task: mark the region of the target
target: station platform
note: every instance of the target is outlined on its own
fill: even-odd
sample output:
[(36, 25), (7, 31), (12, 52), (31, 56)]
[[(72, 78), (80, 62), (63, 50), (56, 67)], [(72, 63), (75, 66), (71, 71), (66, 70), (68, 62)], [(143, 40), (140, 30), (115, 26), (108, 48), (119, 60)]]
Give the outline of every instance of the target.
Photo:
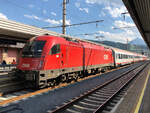
[(4, 66), (0, 64), (0, 75), (7, 74), (5, 73), (9, 74), (7, 73), (11, 71), (11, 70), (16, 68), (16, 65), (8, 64), (9, 65), (4, 65)]
[(144, 70), (142, 74), (138, 77), (130, 88), (125, 95), (120, 101), (118, 105), (114, 111), (113, 109), (113, 113), (150, 113), (150, 100), (149, 102), (150, 96), (150, 64), (147, 68), (147, 70)]

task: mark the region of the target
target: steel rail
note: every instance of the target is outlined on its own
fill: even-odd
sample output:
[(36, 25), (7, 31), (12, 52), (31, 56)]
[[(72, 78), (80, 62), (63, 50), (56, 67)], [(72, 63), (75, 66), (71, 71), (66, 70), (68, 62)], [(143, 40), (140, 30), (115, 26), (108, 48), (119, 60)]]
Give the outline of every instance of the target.
[[(11, 83), (7, 81), (7, 83), (5, 85), (8, 87), (1, 87), (1, 86), (0, 84), (1, 89), (0, 87), (0, 96), (5, 96), (3, 95), (7, 94), (5, 95), (10, 94), (14, 92), (17, 92), (23, 90), (24, 90), (24, 86), (22, 84), (18, 84), (17, 86), (17, 82), (15, 86), (15, 83), (11, 85), (9, 85)], [(52, 88), (53, 87), (49, 88), (45, 88), (37, 91), (35, 89), (35, 93), (29, 92), (30, 93), (23, 95), (25, 94), (15, 97), (15, 99), (14, 99), (10, 101), (9, 100), (9, 99), (4, 102), (4, 100), (1, 104), (0, 102), (1, 105), (6, 103), (9, 102), (7, 103), (13, 102), (13, 100), (19, 100), (25, 97), (26, 97), (26, 98), (30, 96), (27, 96), (33, 94), (34, 95), (44, 92), (50, 91), (50, 90), (62, 87), (65, 87), (71, 84), (75, 84), (74, 83), (64, 84), (64, 83), (57, 86)], [(100, 76), (98, 75), (94, 75), (90, 76), (92, 75), (89, 76), (84, 78), (81, 78), (77, 81), (79, 81), (85, 80), (96, 76)], [(118, 68), (114, 69), (113, 69), (107, 72), (108, 73), (112, 72), (113, 71), (118, 69)], [(125, 67), (120, 67), (119, 69), (129, 67), (127, 66), (123, 66)], [(1, 77), (6, 77), (4, 76), (0, 76)], [(22, 87), (23, 88), (20, 87), (21, 85)], [(8, 84), (9, 86), (6, 85)], [(26, 86), (25, 89), (27, 88)], [(6, 76), (8, 76), (7, 74)], [(2, 85), (4, 85), (3, 83)], [(1, 84), (1, 81), (0, 83)], [(24, 83), (25, 85), (25, 82)]]
[[(52, 88), (47, 88), (36, 91), (33, 93), (32, 92), (27, 94), (18, 96), (10, 100), (10, 99), (7, 100), (2, 102), (1, 104), (0, 102), (1, 106), (3, 104), (12, 102), (17, 100), (21, 100), (23, 98), (31, 96), (29, 95), (34, 95), (44, 92), (51, 90), (55, 88), (63, 87), (64, 86), (68, 86), (66, 85), (62, 85)], [(2, 96), (6, 94), (12, 93), (18, 91), (16, 92), (23, 90), (24, 88), (23, 86), (21, 89), (20, 85), (21, 87), (21, 84), (18, 84), (14, 85), (16, 84), (12, 85), (14, 86), (10, 85), (9, 86), (4, 88), (0, 88), (0, 96)], [(134, 66), (133, 64), (132, 68), (129, 68), (132, 69), (135, 67), (137, 67), (137, 65)], [(125, 71), (124, 75), (126, 73)], [(117, 69), (112, 69), (115, 70)], [(108, 73), (110, 73), (109, 71)], [(96, 76), (98, 76), (97, 74)], [(82, 81), (81, 79), (80, 81)]]
[[(83, 94), (78, 97), (77, 97), (71, 101), (64, 105), (63, 105), (52, 111), (47, 111), (53, 113), (57, 113), (61, 112), (65, 110), (71, 106), (75, 103), (83, 99), (83, 98), (87, 98), (86, 97), (94, 92), (95, 92), (100, 89), (103, 88), (113, 82), (121, 78), (127, 74), (131, 74), (130, 73), (134, 74), (135, 77), (136, 75), (136, 74), (142, 70), (143, 68), (144, 70), (144, 67), (148, 64), (143, 65), (142, 63), (138, 68), (136, 67), (131, 70), (129, 69), (130, 70), (122, 74), (118, 77), (115, 78), (111, 80), (106, 82), (103, 84), (99, 86), (98, 86), (90, 91), (86, 92), (88, 93)], [(100, 107), (98, 107), (99, 109), (103, 107), (101, 106), (104, 106), (104, 104), (106, 104), (108, 100), (109, 101), (117, 92), (119, 92), (120, 88), (116, 93), (110, 96), (107, 100), (107, 101), (106, 101), (102, 103)], [(124, 85), (122, 85), (123, 88), (129, 81), (129, 79), (127, 83), (126, 81)], [(122, 88), (120, 86), (121, 90)], [(78, 107), (80, 106), (75, 106)], [(93, 111), (94, 113), (94, 110)]]
[(17, 79), (17, 77), (13, 76), (9, 76), (5, 75), (7, 76), (4, 75), (3, 77), (0, 77), (0, 86), (3, 82), (7, 83), (5, 82), (10, 81)]
[[(12, 89), (9, 93), (9, 90), (8, 91), (7, 88), (7, 87), (5, 87), (5, 88), (7, 91), (5, 91), (3, 90), (2, 92), (1, 88), (3, 88), (4, 90), (3, 86), (8, 86), (10, 86), (12, 84), (13, 85), (17, 84), (17, 79), (16, 81), (12, 81), (18, 78), (17, 77), (7, 74), (8, 75), (4, 75), (0, 76), (0, 92), (1, 96), (5, 94), (6, 94), (13, 92)], [(82, 78), (77, 81), (81, 81), (89, 78), (96, 77), (94, 75), (90, 76), (92, 75), (89, 76), (84, 78)], [(119, 68), (117, 68), (115, 69), (110, 70), (106, 73), (109, 73), (117, 69)], [(118, 69), (126, 67), (125, 65), (124, 67), (121, 67)], [(64, 85), (60, 84), (62, 86), (66, 86), (68, 85)], [(11, 88), (9, 87), (8, 88), (9, 89)], [(16, 92), (16, 90), (13, 91)], [(95, 75), (98, 76), (100, 75)], [(10, 83), (13, 82), (15, 83)]]
[[(127, 86), (127, 84), (129, 84), (142, 70), (144, 70), (145, 68), (148, 64), (145, 64), (144, 66), (141, 67), (139, 67), (141, 69), (137, 70), (137, 72), (133, 72), (133, 74), (131, 73), (132, 75), (131, 75), (132, 77), (128, 79), (127, 81), (125, 81), (125, 83), (114, 94), (101, 105), (93, 113), (98, 113), (101, 112), (105, 106), (114, 96), (117, 95), (123, 88)], [(134, 75), (133, 74), (134, 74)], [(132, 75), (133, 75), (133, 76)]]
[(14, 92), (21, 90), (25, 88), (24, 85), (25, 81), (10, 81), (8, 82), (4, 83), (6, 84), (1, 84), (0, 87), (0, 96), (2, 96), (9, 93)]

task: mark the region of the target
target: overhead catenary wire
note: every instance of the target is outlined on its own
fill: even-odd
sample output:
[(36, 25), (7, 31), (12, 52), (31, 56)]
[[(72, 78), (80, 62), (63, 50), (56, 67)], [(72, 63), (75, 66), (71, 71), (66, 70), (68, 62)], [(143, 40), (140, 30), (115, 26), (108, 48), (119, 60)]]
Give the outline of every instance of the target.
[[(92, 21), (80, 23), (75, 24), (65, 25), (65, 27), (68, 27), (80, 25), (89, 24), (102, 22), (105, 20), (95, 20), (97, 21)], [(64, 26), (61, 25), (59, 26), (52, 26), (42, 27), (43, 29), (50, 28), (59, 28)]]
[(95, 32), (93, 33), (88, 33), (78, 34), (72, 35), (75, 36), (91, 36), (96, 38), (94, 39), (100, 39), (101, 38), (102, 39), (106, 37), (100, 34), (102, 33)]
[(125, 20), (126, 13), (127, 14), (129, 14), (129, 12), (125, 12), (120, 14), (123, 15), (123, 19)]
[(96, 32), (94, 33), (86, 33), (80, 34), (76, 34), (73, 36), (84, 35), (90, 35), (99, 34), (101, 33)]
[(111, 29), (119, 29), (130, 28), (134, 28), (135, 27), (136, 29), (136, 26), (126, 26), (124, 27), (114, 27)]

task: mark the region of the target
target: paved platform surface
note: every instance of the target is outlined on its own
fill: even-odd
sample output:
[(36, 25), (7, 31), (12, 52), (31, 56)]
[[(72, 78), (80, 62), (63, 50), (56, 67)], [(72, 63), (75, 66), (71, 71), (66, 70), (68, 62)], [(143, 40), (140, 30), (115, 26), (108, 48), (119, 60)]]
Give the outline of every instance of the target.
[(9, 73), (7, 72), (4, 72), (0, 73), (0, 75), (7, 75)]
[(150, 86), (149, 88), (150, 84), (150, 64), (149, 66), (148, 64), (147, 69), (144, 70), (142, 74), (138, 77), (134, 83), (130, 88), (126, 94), (121, 101), (119, 105), (115, 111), (112, 113), (150, 113)]
[(150, 68), (149, 71), (149, 76), (148, 80), (144, 94), (144, 96), (142, 100), (141, 107), (140, 105), (139, 113), (150, 113)]

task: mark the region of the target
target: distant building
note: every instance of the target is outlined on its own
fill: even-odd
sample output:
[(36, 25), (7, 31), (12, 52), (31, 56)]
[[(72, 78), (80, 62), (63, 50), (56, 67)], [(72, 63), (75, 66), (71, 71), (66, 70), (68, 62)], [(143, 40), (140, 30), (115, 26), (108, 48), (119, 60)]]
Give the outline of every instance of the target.
[(14, 61), (12, 60), (15, 60), (17, 64), (20, 56), (20, 52), (24, 45), (24, 44), (10, 45), (8, 45), (4, 44), (6, 45), (2, 44), (4, 45), (0, 45), (0, 62), (1, 64), (4, 59), (6, 62), (6, 64), (10, 64)]

